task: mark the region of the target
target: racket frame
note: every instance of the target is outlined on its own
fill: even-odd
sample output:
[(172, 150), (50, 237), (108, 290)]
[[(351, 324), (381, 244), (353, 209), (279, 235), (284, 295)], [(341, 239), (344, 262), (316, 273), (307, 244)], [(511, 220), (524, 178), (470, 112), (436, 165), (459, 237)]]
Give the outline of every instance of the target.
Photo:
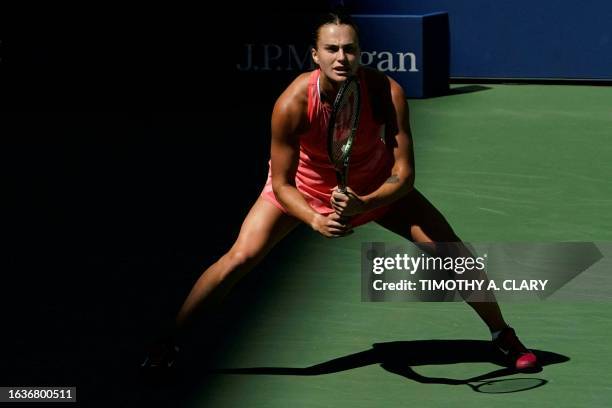
[[(328, 154), (336, 172), (339, 191), (343, 193), (346, 192), (350, 154), (353, 146), (359, 123), (361, 103), (361, 93), (359, 80), (354, 75), (346, 79), (342, 84), (339, 89), (336, 96), (329, 119), (327, 139)], [(354, 82), (355, 86), (354, 100), (356, 112), (350, 125), (350, 133), (342, 153), (340, 160), (336, 161), (334, 157), (334, 138), (336, 119), (342, 101), (345, 93)]]

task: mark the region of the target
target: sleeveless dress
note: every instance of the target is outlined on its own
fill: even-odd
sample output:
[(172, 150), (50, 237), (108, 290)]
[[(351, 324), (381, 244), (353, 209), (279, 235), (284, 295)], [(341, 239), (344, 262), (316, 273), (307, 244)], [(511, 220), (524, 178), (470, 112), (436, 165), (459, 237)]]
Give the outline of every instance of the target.
[[(327, 215), (333, 212), (330, 202), (331, 194), (337, 183), (335, 171), (327, 153), (327, 130), (331, 107), (321, 102), (319, 87), (320, 69), (312, 71), (308, 86), (308, 130), (300, 136), (299, 162), (295, 178), (296, 186), (311, 207), (320, 214)], [(359, 123), (350, 158), (347, 185), (360, 195), (370, 194), (382, 185), (390, 176), (394, 160), (392, 152), (384, 143), (384, 124), (375, 123), (367, 89), (364, 72), (360, 69), (358, 73), (361, 93), (361, 107)], [(364, 224), (379, 217), (388, 211), (388, 205), (352, 217), (351, 222), (353, 227)], [(260, 196), (287, 214), (287, 211), (276, 198), (272, 189), (272, 179), (270, 166), (267, 181)]]

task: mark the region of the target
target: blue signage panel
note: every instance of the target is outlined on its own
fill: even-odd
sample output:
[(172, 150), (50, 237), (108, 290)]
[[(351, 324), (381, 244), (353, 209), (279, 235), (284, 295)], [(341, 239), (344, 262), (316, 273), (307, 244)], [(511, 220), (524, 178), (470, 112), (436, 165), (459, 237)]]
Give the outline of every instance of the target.
[(421, 14), (440, 11), (448, 12), (450, 24), (451, 63), (450, 72), (451, 77), (574, 79), (612, 80), (612, 2), (608, 0), (583, 0), (579, 1), (541, 0), (536, 1), (528, 0), (499, 1), (483, 0), (344, 0), (354, 13), (373, 14)]
[[(449, 53), (448, 48), (448, 17), (446, 13), (435, 13), (421, 16), (412, 15), (390, 16), (368, 15), (357, 15), (353, 16), (359, 28), (362, 50), (361, 59), (362, 63), (376, 68), (392, 77), (402, 85), (408, 97), (420, 98), (442, 94), (448, 90)], [(312, 39), (308, 36), (312, 22), (294, 19), (278, 19), (271, 16), (269, 23), (260, 19), (256, 22), (258, 29), (246, 30), (241, 42), (235, 49), (233, 70), (236, 75), (236, 84), (240, 89), (249, 90), (251, 95), (277, 97), (288, 84), (301, 72), (312, 70), (316, 67), (311, 57)]]
[(448, 27), (448, 17), (446, 13), (435, 13), (426, 15), (355, 15), (354, 18), (359, 27), (362, 50), (362, 64), (374, 67), (384, 72), (397, 81), (403, 88), (408, 97), (422, 98), (442, 94), (448, 91), (449, 62)]

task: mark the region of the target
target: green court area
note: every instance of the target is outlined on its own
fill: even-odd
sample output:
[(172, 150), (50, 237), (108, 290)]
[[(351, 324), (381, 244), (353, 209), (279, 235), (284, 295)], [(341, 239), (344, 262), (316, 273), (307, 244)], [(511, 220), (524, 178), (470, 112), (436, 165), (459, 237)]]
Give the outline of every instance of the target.
[[(361, 242), (400, 240), (375, 224), (367, 224), (345, 239), (328, 240), (303, 227), (293, 233), (254, 271), (258, 283), (250, 288), (238, 288), (251, 300), (235, 322), (227, 322), (227, 333), (213, 364), (223, 371), (190, 378), (194, 385), (181, 399), (190, 407), (427, 407), (469, 406), (496, 407), (526, 406), (543, 407), (609, 407), (612, 396), (609, 370), (612, 365), (612, 309), (606, 300), (569, 302), (550, 300), (527, 303), (502, 303), (502, 310), (528, 347), (554, 356), (541, 372), (493, 376), (490, 380), (505, 380), (477, 387), (482, 383), (457, 381), (476, 378), (500, 369), (499, 365), (477, 359), (480, 350), (486, 355), (484, 340), (489, 340), (488, 329), (464, 303), (361, 302)], [(454, 85), (452, 95), (410, 102), (418, 188), (440, 209), (463, 240), (475, 242), (503, 242), (612, 241), (612, 87), (511, 85)], [(589, 278), (588, 271), (569, 284)]]

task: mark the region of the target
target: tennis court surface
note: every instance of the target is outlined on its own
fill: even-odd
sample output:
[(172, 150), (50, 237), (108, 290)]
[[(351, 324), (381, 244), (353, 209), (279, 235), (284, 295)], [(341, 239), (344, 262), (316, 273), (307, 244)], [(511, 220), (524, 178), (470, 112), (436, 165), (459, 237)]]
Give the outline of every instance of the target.
[[(410, 406), (427, 407), (468, 406), (506, 407), (518, 405), (545, 407), (606, 407), (612, 399), (610, 384), (612, 313), (609, 301), (548, 301), (501, 304), (506, 320), (515, 327), (528, 347), (537, 350), (546, 365), (541, 373), (509, 374), (485, 357), (489, 332), (468, 306), (462, 303), (422, 303), (412, 302), (366, 303), (360, 301), (360, 250), (362, 241), (396, 241), (400, 238), (370, 223), (344, 239), (328, 240), (303, 227), (291, 233), (236, 291), (229, 303), (223, 338), (208, 357), (205, 350), (192, 351), (175, 385), (154, 389), (144, 400), (173, 401), (186, 407), (378, 407)], [(611, 105), (612, 91), (609, 87), (516, 85), (454, 85), (452, 95), (424, 100), (410, 100), (411, 121), (416, 151), (417, 187), (441, 210), (463, 241), (498, 242), (612, 241), (612, 180)], [(488, 375), (488, 383), (464, 381)], [(216, 372), (200, 370), (206, 364), (220, 370)], [(590, 279), (587, 272), (575, 279)]]

